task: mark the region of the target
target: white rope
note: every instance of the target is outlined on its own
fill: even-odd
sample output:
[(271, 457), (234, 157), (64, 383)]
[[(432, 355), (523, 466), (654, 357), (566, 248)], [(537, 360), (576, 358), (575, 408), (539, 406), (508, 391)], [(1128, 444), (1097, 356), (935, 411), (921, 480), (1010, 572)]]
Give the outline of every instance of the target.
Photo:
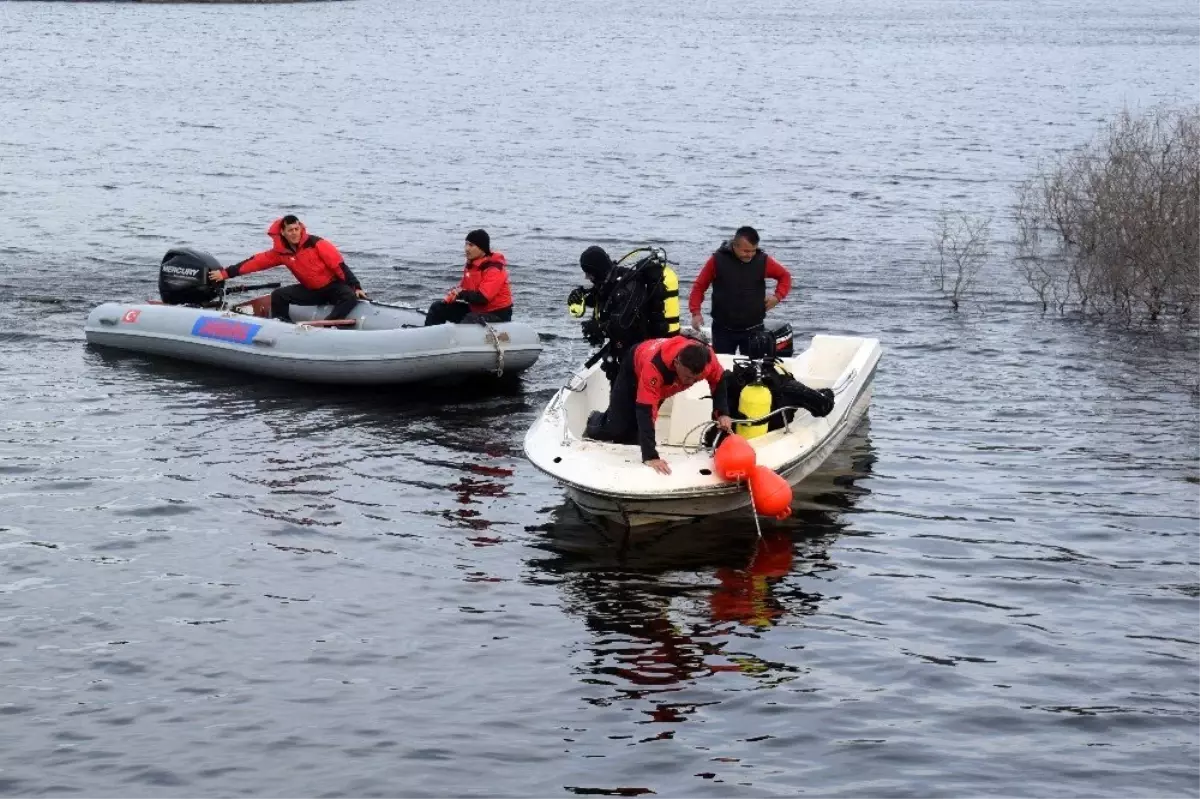
[[(773, 416), (789, 411), (806, 410), (798, 406), (784, 406), (770, 412), (764, 416), (756, 419), (734, 419), (733, 423), (736, 431), (737, 425), (751, 425), (760, 424), (767, 421)], [(681, 445), (688, 454), (694, 454), (705, 447), (699, 442), (694, 449), (690, 449), (686, 443), (689, 437), (698, 430), (717, 425), (715, 421), (707, 421), (694, 427), (685, 434)], [(790, 432), (790, 422), (785, 414), (785, 432)], [(703, 442), (703, 433), (699, 439)]]
[(698, 442), (694, 449), (690, 449), (686, 442), (691, 435), (698, 430), (706, 429), (717, 425), (715, 421), (707, 421), (694, 427), (685, 434), (680, 445), (688, 455), (694, 454), (705, 448), (703, 444), (704, 433), (702, 433)]
[(762, 539), (762, 532), (758, 513), (755, 505), (752, 484), (748, 476), (747, 479), (747, 487), (749, 491), (751, 499), (751, 505), (750, 505), (756, 528), (756, 532), (759, 539)]
[(846, 375), (844, 379), (839, 382), (832, 390), (835, 395), (842, 393), (847, 388), (851, 385), (856, 378), (858, 373), (858, 369), (853, 369), (850, 373)]

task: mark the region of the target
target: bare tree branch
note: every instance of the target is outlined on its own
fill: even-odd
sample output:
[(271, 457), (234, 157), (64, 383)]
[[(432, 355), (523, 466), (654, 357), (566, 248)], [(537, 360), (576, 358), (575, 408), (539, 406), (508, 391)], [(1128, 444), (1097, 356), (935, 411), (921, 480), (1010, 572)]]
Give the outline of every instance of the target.
[(990, 219), (942, 210), (939, 215), (933, 230), (933, 243), (938, 256), (938, 261), (927, 265), (927, 274), (937, 291), (950, 302), (953, 310), (958, 311), (962, 301), (970, 292), (989, 253), (990, 237)]

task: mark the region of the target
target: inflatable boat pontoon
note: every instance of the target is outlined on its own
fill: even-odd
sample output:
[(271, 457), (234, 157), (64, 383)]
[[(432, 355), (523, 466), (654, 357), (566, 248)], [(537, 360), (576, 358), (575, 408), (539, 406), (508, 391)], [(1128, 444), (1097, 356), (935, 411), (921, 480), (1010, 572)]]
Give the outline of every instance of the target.
[(539, 336), (531, 326), (519, 322), (423, 326), (424, 314), (414, 309), (362, 300), (345, 322), (324, 322), (329, 307), (291, 306), (292, 323), (269, 318), (270, 295), (237, 302), (228, 297), (222, 285), (205, 284), (206, 270), (219, 267), (213, 257), (195, 250), (171, 250), (164, 259), (160, 276), (161, 302), (129, 303), (107, 302), (91, 310), (85, 326), (86, 339), (91, 344), (221, 366), (273, 377), (332, 384), (397, 384), (431, 380), (452, 381), (517, 374), (535, 364), (542, 348)]

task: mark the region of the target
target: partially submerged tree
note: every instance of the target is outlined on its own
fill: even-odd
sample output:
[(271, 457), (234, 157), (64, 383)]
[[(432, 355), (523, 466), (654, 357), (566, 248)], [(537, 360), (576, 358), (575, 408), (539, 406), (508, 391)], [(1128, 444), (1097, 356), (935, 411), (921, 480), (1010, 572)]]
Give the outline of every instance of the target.
[(1193, 326), (1200, 318), (1200, 106), (1181, 110), (1159, 108), (1137, 117), (1123, 111), (1092, 142), (1043, 166), (1019, 187), (1016, 211), (1019, 274), (1044, 307), (1063, 313), (1073, 309), (1088, 315), (1114, 317), (1128, 323), (1173, 318)]
[(964, 213), (952, 213), (943, 209), (939, 215), (934, 228), (934, 244), (939, 260), (929, 266), (929, 276), (937, 290), (948, 300), (955, 311), (959, 310), (960, 303), (971, 289), (989, 252), (990, 219), (972, 216)]

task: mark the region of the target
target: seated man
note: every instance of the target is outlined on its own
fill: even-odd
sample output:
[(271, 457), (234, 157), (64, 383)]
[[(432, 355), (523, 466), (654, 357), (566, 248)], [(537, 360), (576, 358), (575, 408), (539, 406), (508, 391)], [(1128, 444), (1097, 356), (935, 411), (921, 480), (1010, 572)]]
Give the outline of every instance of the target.
[(612, 384), (608, 409), (604, 412), (592, 412), (583, 436), (596, 440), (640, 444), (643, 462), (662, 474), (671, 474), (670, 466), (658, 456), (655, 440), (655, 425), (660, 405), (668, 398), (686, 390), (701, 379), (706, 380), (711, 388), (714, 409), (720, 429), (730, 432), (732, 428), (724, 370), (710, 347), (687, 336), (676, 336), (665, 339), (651, 339), (638, 345), (623, 358), (617, 380)]
[(490, 250), (490, 238), (486, 230), (476, 229), (467, 234), (464, 246), (466, 262), (460, 284), (449, 292), (444, 300), (434, 302), (429, 308), (424, 324), (428, 326), (446, 323), (477, 323), (507, 322), (512, 320), (512, 295), (504, 255)]
[(679, 331), (678, 284), (676, 275), (661, 250), (654, 250), (631, 266), (617, 266), (603, 248), (591, 245), (580, 256), (580, 266), (592, 288), (575, 288), (568, 297), (569, 312), (577, 318), (582, 317), (588, 307), (593, 308), (591, 318), (582, 323), (582, 333), (590, 345), (603, 347), (588, 362), (588, 366), (602, 358), (602, 370), (611, 383), (615, 380), (625, 353), (648, 338), (671, 336)]
[(327, 320), (345, 319), (357, 304), (359, 298), (367, 298), (359, 282), (332, 243), (319, 237), (307, 234), (305, 227), (295, 215), (286, 215), (272, 223), (267, 232), (274, 244), (273, 248), (236, 264), (209, 273), (209, 280), (220, 281), (279, 266), (286, 266), (300, 283), (275, 289), (271, 295), (271, 314), (273, 318), (289, 321), (288, 305), (333, 305)]

